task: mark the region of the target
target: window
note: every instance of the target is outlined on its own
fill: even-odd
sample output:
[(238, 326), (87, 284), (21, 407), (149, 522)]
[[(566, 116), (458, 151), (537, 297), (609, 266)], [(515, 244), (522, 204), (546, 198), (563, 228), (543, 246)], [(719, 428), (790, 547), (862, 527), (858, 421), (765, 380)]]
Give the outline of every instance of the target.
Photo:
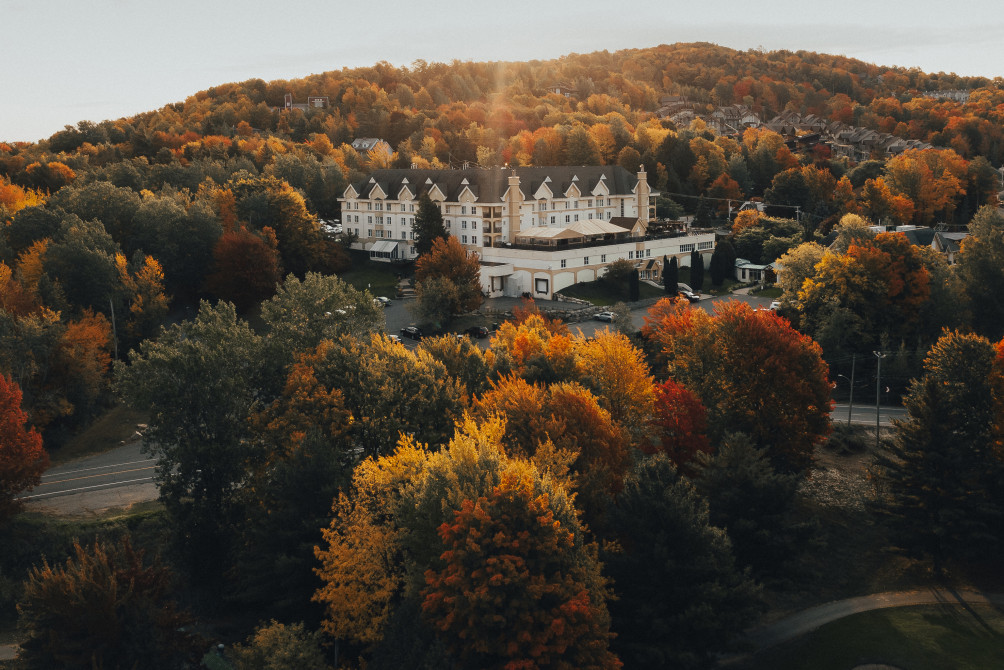
[(400, 206), (400, 210), (401, 212), (405, 212), (406, 210), (406, 205), (405, 203), (401, 203)]
[(467, 244), (468, 243), (468, 239), (467, 235), (463, 235), (462, 238), (462, 242), (463, 244)]
[(413, 231), (410, 234), (410, 239), (413, 240), (415, 239), (414, 235), (415, 235)]
[(579, 205), (579, 203), (576, 199), (576, 201), (573, 201), (573, 207), (574, 209), (578, 209)]
[(651, 257), (651, 249), (646, 249), (645, 252), (646, 259), (647, 258)]
[(447, 205), (445, 207), (445, 213), (449, 214), (451, 211), (451, 206)]
[(570, 222), (570, 215), (565, 215), (565, 222), (568, 223)]
[(583, 262), (584, 265), (589, 265), (589, 256), (585, 256)]
[(367, 222), (368, 224), (372, 224), (373, 223), (373, 219), (372, 215), (367, 215)]
[(535, 289), (536, 293), (541, 294), (548, 294), (548, 279), (544, 278), (539, 278), (535, 280)]
[(400, 220), (400, 224), (403, 226), (407, 225), (407, 221), (405, 217), (401, 217)]
[(697, 250), (707, 250), (713, 248), (713, 241), (706, 241), (697, 243)]
[(372, 229), (367, 229), (367, 237), (371, 237), (373, 236), (373, 232)]
[(588, 219), (591, 220), (594, 218), (593, 212), (589, 212), (588, 215)]
[(474, 245), (478, 245), (478, 236), (472, 236), (471, 241), (472, 239), (471, 243)]
[(382, 225), (384, 222), (384, 217), (382, 216), (377, 216), (377, 221), (376, 221), (378, 225)]
[(550, 218), (550, 222), (551, 224), (555, 224), (556, 222), (556, 217), (552, 215)]
[(628, 254), (628, 258), (629, 260), (633, 260), (634, 256), (634, 252), (633, 251), (629, 251)]
[(546, 201), (542, 200), (538, 202), (538, 208), (540, 211), (544, 211), (547, 209), (547, 205)]
[(409, 217), (409, 225), (413, 225), (414, 223), (414, 219), (413, 217)]
[(465, 206), (461, 206), (461, 213), (462, 215), (466, 215), (467, 211), (467, 207)]
[(607, 262), (606, 258), (606, 254), (601, 254), (601, 263), (605, 263)]
[(405, 232), (401, 232), (401, 240), (407, 240), (407, 233)]
[(580, 215), (576, 214), (574, 216), (574, 221), (579, 221), (579, 216)]
[(409, 204), (409, 212), (414, 212), (414, 204)]
[(383, 211), (383, 206), (382, 202), (376, 202), (375, 205), (375, 210), (379, 211)]
[(680, 252), (682, 253), (687, 252), (691, 252), (695, 250), (695, 244), (691, 243), (692, 244), (686, 244), (680, 245)]
[(472, 215), (476, 215), (477, 213), (477, 208), (476, 206), (472, 206), (471, 209), (471, 213)]
[(477, 221), (472, 221), (471, 224), (471, 229), (474, 230), (478, 230), (478, 225)]
[(467, 229), (467, 221), (465, 220), (463, 221), (462, 222), (462, 229), (465, 230)]
[(561, 268), (565, 268), (566, 266), (566, 261), (565, 259), (561, 259), (560, 262), (560, 266)]
[(373, 208), (372, 204), (371, 202), (367, 202), (367, 210), (372, 210)]
[(592, 202), (594, 202), (590, 199), (586, 201), (587, 203), (587, 208), (592, 207)]
[(376, 237), (379, 238), (383, 238), (383, 230), (377, 230), (376, 233)]

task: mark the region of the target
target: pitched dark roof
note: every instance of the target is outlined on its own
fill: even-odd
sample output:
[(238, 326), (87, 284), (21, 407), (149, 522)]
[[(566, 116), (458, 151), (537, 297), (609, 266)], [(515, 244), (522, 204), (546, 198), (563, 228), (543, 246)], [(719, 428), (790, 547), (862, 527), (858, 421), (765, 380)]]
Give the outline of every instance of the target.
[[(387, 169), (377, 170), (351, 186), (364, 199), (376, 183), (390, 198), (395, 199), (403, 186), (407, 185), (417, 195), (430, 191), (435, 184), (445, 195), (447, 201), (456, 202), (465, 187), (469, 187), (480, 202), (501, 202), (508, 185), (508, 177), (513, 170), (498, 168), (471, 168), (462, 170), (404, 169)], [(619, 166), (558, 166), (553, 167), (522, 167), (513, 169), (520, 179), (520, 189), (525, 199), (533, 201), (535, 192), (547, 179), (549, 188), (558, 197), (562, 197), (573, 182), (586, 199), (602, 178), (611, 194), (628, 195), (632, 193), (638, 178)]]

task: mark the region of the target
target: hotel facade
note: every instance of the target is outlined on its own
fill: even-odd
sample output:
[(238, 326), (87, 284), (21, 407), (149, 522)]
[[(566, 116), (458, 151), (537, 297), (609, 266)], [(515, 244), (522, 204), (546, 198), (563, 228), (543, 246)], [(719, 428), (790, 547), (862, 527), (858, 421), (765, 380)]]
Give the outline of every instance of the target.
[(423, 192), (440, 208), (447, 231), (469, 250), (479, 253), (483, 291), (492, 297), (530, 295), (539, 299), (553, 299), (556, 292), (573, 284), (597, 279), (608, 265), (622, 258), (634, 263), (643, 279), (660, 280), (663, 257), (677, 257), (680, 266), (689, 266), (692, 250), (700, 251), (706, 262), (714, 248), (714, 233), (658, 232), (649, 229), (654, 217), (654, 197), (643, 169), (634, 175), (618, 166), (562, 166), (558, 167), (476, 168), (457, 170), (390, 169), (377, 170), (347, 188), (340, 200), (343, 230), (358, 237), (352, 246), (369, 251), (371, 259), (386, 262), (415, 259), (414, 218)]

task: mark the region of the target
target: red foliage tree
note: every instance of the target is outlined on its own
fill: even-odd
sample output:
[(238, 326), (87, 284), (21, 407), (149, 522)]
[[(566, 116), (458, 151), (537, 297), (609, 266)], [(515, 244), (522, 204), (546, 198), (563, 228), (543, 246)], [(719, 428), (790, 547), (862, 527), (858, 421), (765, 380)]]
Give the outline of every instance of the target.
[(642, 447), (648, 453), (664, 452), (678, 467), (685, 468), (699, 452), (710, 452), (711, 447), (707, 437), (707, 412), (697, 395), (672, 379), (655, 386), (655, 404), (652, 425), (655, 429), (659, 443)]
[(22, 393), (18, 385), (5, 375), (0, 375), (0, 522), (8, 518), (20, 509), (21, 503), (15, 498), (18, 494), (37, 485), (43, 472), (48, 465), (49, 459), (42, 446), (42, 438), (34, 428), (26, 426), (27, 416), (21, 407)]
[(576, 535), (555, 518), (547, 493), (536, 495), (529, 479), (509, 472), (488, 496), (465, 501), (452, 522), (443, 523), (438, 530), (446, 549), (441, 556), (442, 568), (426, 570), (422, 609), (449, 649), (468, 667), (526, 670), (541, 668), (621, 668), (621, 662), (609, 651), (605, 609), (590, 600), (588, 578), (576, 564)]
[(215, 270), (207, 279), (208, 289), (220, 298), (231, 301), (242, 310), (273, 295), (277, 284), (282, 279), (277, 240), (272, 230), (266, 226), (260, 235), (253, 234), (242, 227), (233, 231), (225, 232), (220, 238), (213, 251)]

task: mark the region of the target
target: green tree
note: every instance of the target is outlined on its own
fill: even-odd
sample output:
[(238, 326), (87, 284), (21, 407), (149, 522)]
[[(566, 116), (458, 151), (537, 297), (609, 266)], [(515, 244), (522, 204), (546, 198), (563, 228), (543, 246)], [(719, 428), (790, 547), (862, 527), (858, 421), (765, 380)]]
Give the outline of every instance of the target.
[(736, 253), (733, 244), (727, 239), (722, 239), (717, 242), (711, 260), (709, 269), (711, 281), (713, 286), (721, 286), (725, 278), (734, 278)]
[(418, 299), (415, 310), (432, 322), (439, 324), (447, 322), (451, 316), (476, 309), (483, 302), (483, 295), (481, 291), (479, 258), (476, 252), (466, 250), (455, 237), (436, 238), (429, 251), (418, 258), (415, 268), (416, 291)]
[(679, 282), (679, 273), (677, 260), (675, 256), (669, 261), (664, 255), (663, 262), (664, 274), (663, 279), (664, 287), (667, 294), (671, 296), (677, 295), (679, 291), (678, 280)]
[(422, 193), (420, 197), (413, 227), (415, 235), (415, 250), (420, 257), (431, 250), (436, 239), (449, 237), (443, 222), (442, 213), (438, 205), (429, 198), (428, 193)]
[(807, 545), (815, 529), (814, 522), (799, 520), (794, 510), (795, 497), (803, 478), (798, 475), (777, 472), (762, 451), (753, 446), (748, 437), (741, 433), (725, 436), (713, 453), (702, 453), (697, 456), (695, 484), (698, 490), (709, 502), (711, 523), (726, 530), (732, 543), (737, 563), (744, 568), (748, 567), (758, 577), (781, 575)]
[(294, 362), (295, 354), (313, 351), (323, 339), (335, 340), (342, 335), (364, 336), (382, 330), (384, 323), (384, 316), (380, 308), (374, 305), (372, 297), (368, 292), (358, 290), (337, 276), (310, 272), (301, 279), (289, 274), (277, 288), (273, 297), (261, 305), (261, 318), (265, 326), (265, 341), (267, 363), (274, 373), (285, 375), (286, 368)]
[(999, 452), (999, 438), (995, 433), (1001, 406), (1001, 355), (988, 340), (978, 335), (949, 332), (941, 337), (925, 358), (922, 377), (914, 381), (904, 402), (910, 417), (897, 426), (895, 438), (886, 454), (876, 462), (881, 510), (892, 519), (896, 544), (910, 555), (931, 557), (937, 570), (942, 568), (946, 559), (954, 557), (991, 558), (1002, 539), (1004, 465)]
[(1004, 274), (999, 269), (1004, 266), (1004, 217), (994, 207), (984, 206), (977, 212), (968, 225), (969, 236), (963, 241), (957, 267), (973, 307), (973, 327), (980, 333), (991, 339), (997, 339), (1004, 336)]
[(704, 282), (704, 266), (703, 255), (695, 249), (691, 252), (690, 265), (690, 283), (692, 290), (696, 293), (701, 293)]
[(724, 530), (710, 523), (707, 502), (699, 496), (692, 483), (679, 475), (674, 465), (662, 454), (641, 461), (627, 480), (614, 512), (614, 525), (618, 530), (624, 551), (605, 556), (618, 598), (611, 605), (617, 636), (613, 645), (628, 667), (704, 668), (713, 666), (713, 655), (725, 649), (754, 619), (760, 608), (760, 589), (735, 563), (730, 542)]
[[(566, 164), (576, 166), (598, 165), (602, 162), (595, 142), (584, 125), (577, 125), (568, 133), (565, 143)], [(634, 169), (637, 170), (637, 164)]]
[(628, 285), (628, 298), (630, 302), (638, 302), (640, 295), (640, 281), (638, 269), (634, 269), (629, 276)]
[(197, 577), (215, 578), (223, 570), (240, 514), (238, 499), (251, 464), (260, 457), (250, 440), (248, 419), (263, 400), (264, 354), (262, 339), (237, 317), (234, 306), (228, 303), (211, 304), (203, 302), (195, 319), (164, 329), (157, 340), (145, 340), (129, 357), (129, 364), (116, 363), (117, 391), (126, 403), (151, 413), (145, 445), (158, 458), (157, 473), (160, 494), (175, 525), (175, 538)]
[[(45, 271), (66, 303), (65, 307), (78, 311), (88, 308), (107, 313), (109, 309), (109, 302), (118, 287), (118, 274), (115, 263), (115, 255), (120, 249), (98, 220), (83, 221), (73, 214), (63, 220), (55, 241), (47, 247), (43, 263)], [(64, 307), (59, 302), (50, 300), (49, 305)]]
[(22, 602), (18, 606), (20, 617), (19, 626), (28, 637), (21, 645), (20, 660), (30, 668), (82, 668), (97, 667), (115, 669), (135, 668), (174, 669), (192, 659), (193, 641), (180, 627), (190, 621), (170, 598), (174, 586), (171, 572), (156, 561), (146, 562), (142, 551), (134, 550), (126, 538), (121, 544), (110, 546), (97, 542), (91, 548), (74, 543), (75, 557), (68, 559), (64, 566), (52, 566), (46, 561), (29, 573)]

